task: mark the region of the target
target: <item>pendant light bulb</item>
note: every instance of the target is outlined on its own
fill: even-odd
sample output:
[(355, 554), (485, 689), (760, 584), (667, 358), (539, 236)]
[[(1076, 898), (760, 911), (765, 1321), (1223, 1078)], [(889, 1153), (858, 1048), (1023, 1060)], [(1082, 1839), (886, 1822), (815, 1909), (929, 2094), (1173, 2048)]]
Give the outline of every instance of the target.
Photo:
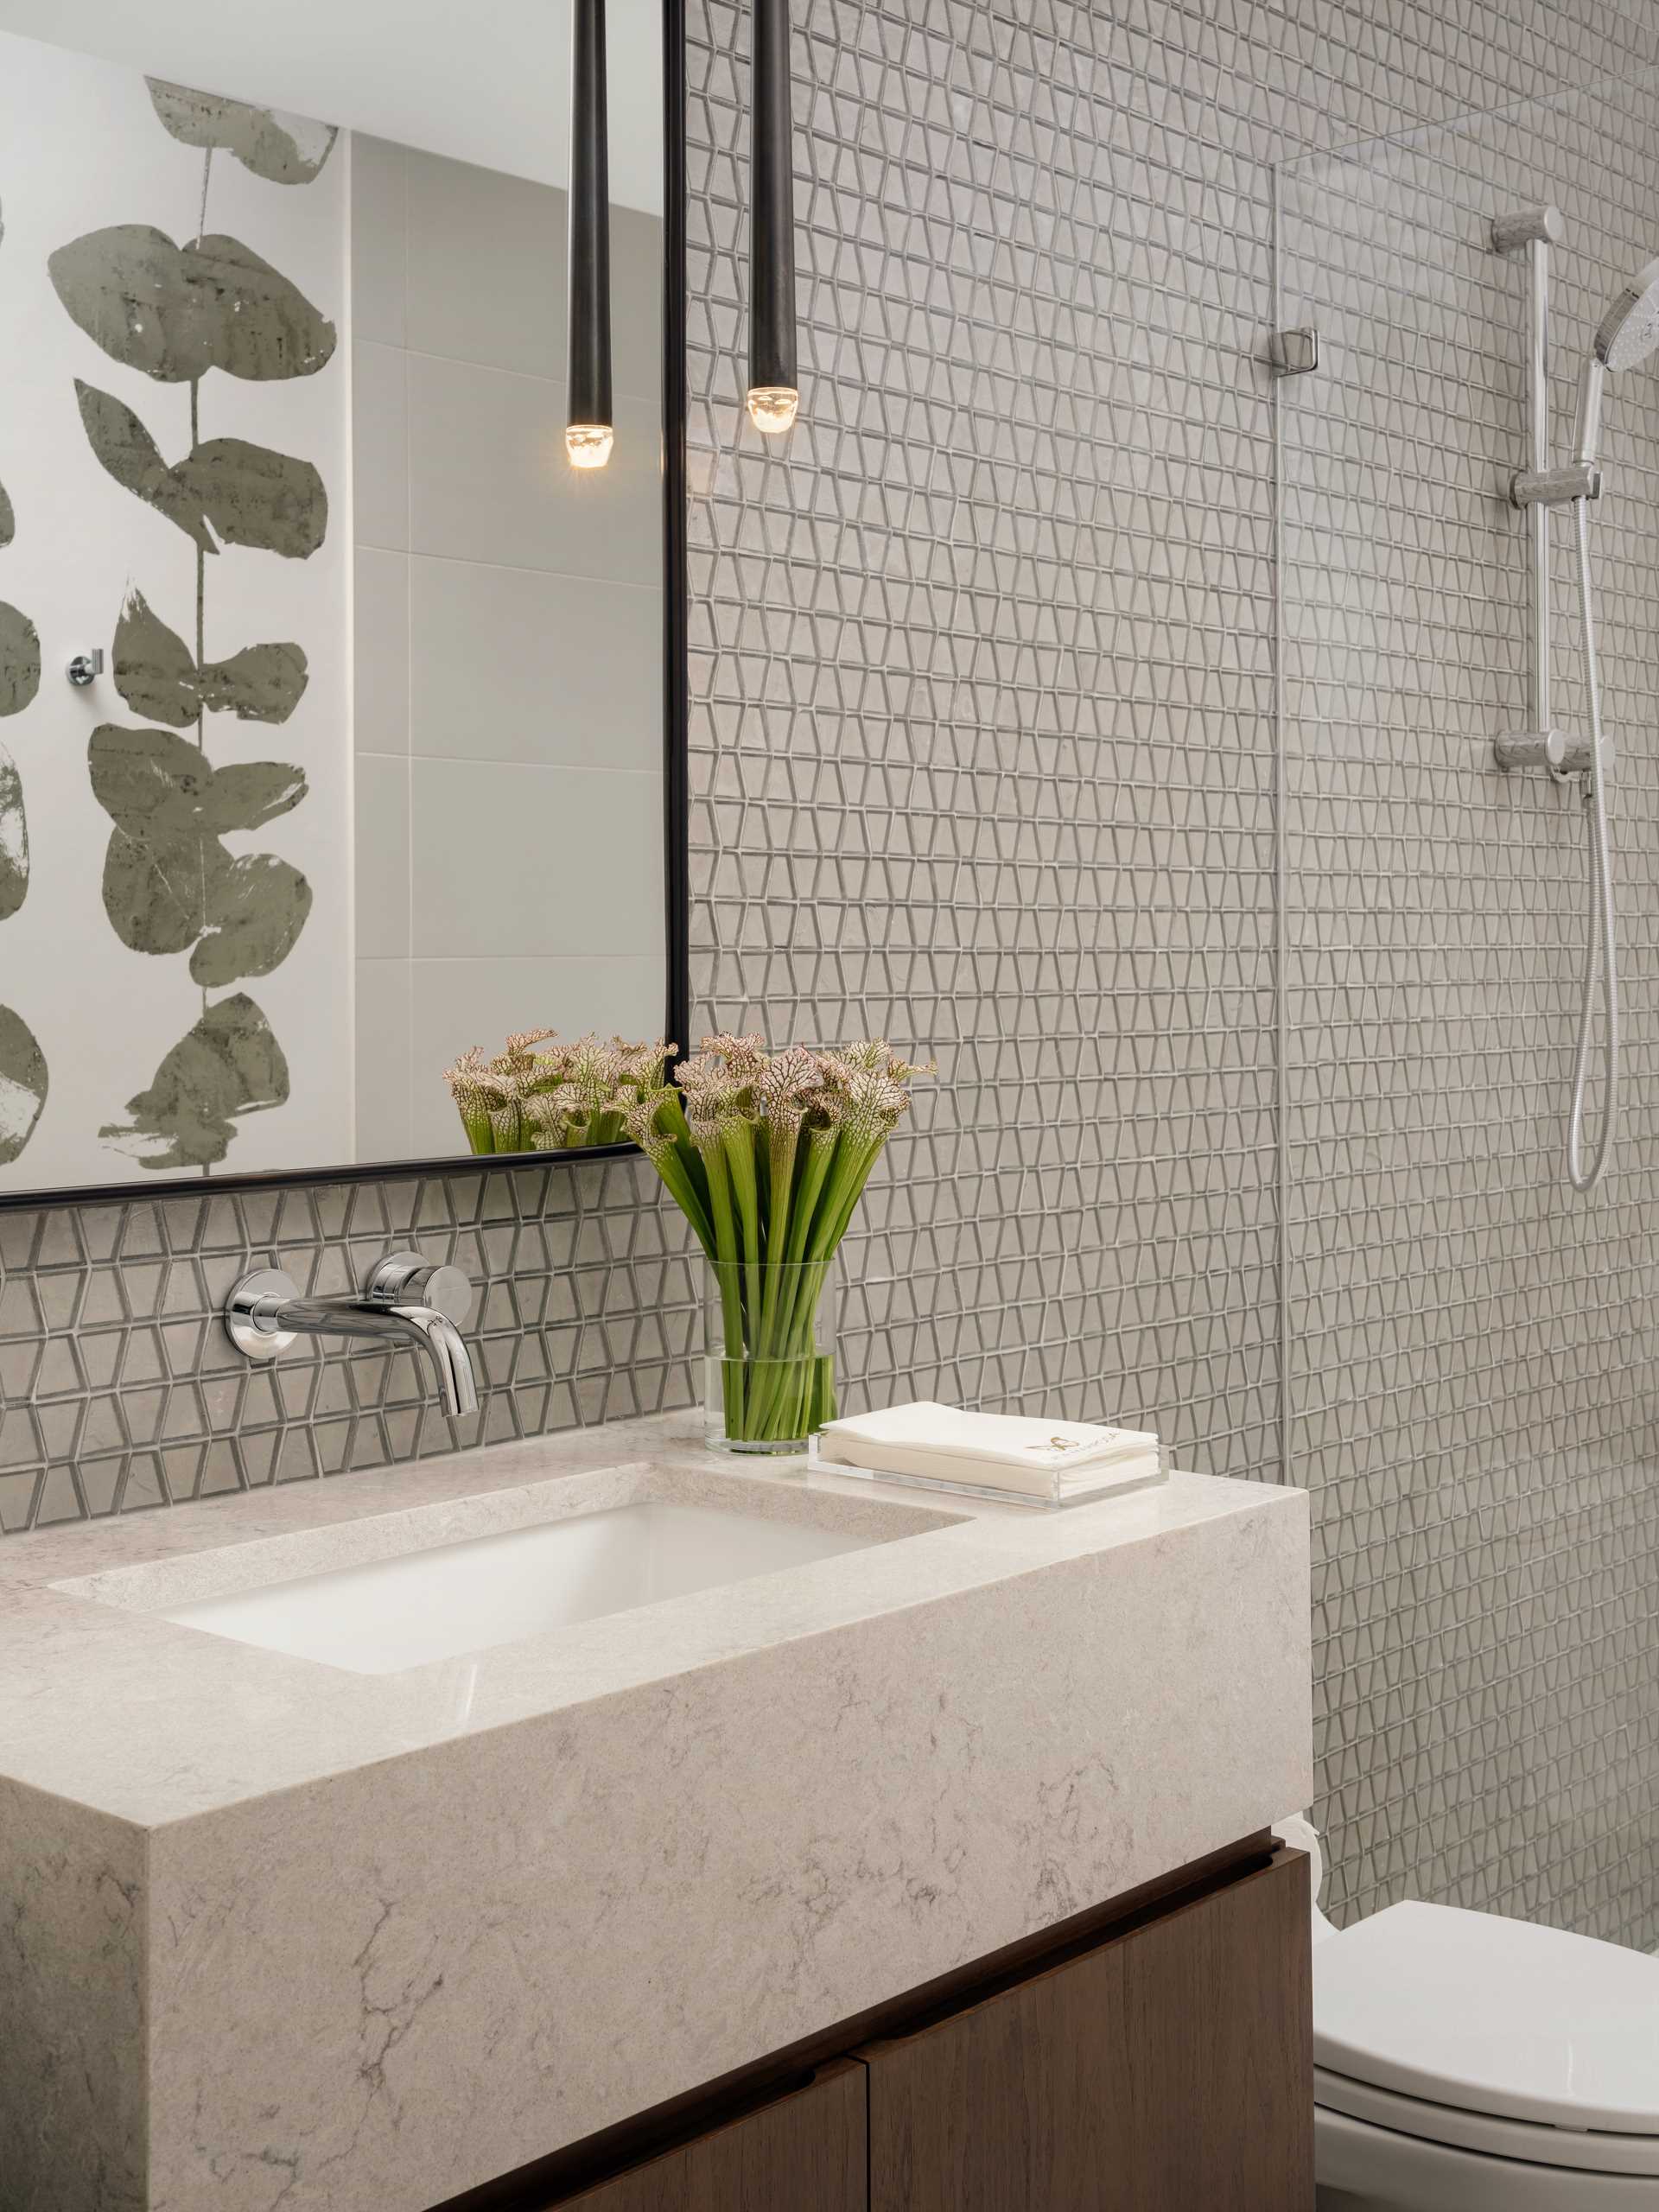
[(771, 436), (787, 431), (796, 421), (799, 402), (795, 280), (790, 0), (753, 0), (751, 52), (751, 241), (748, 412), (757, 429)]
[(569, 218), (569, 356), (567, 453), (573, 467), (589, 471), (607, 466), (613, 445), (606, 31), (606, 0), (573, 0), (572, 81)]
[(568, 456), (572, 466), (579, 469), (590, 470), (603, 468), (609, 461), (613, 444), (613, 430), (607, 425), (571, 423), (566, 428), (565, 441)]
[(752, 388), (747, 396), (747, 410), (757, 429), (766, 435), (778, 435), (791, 429), (797, 418), (799, 403), (799, 391), (791, 386)]

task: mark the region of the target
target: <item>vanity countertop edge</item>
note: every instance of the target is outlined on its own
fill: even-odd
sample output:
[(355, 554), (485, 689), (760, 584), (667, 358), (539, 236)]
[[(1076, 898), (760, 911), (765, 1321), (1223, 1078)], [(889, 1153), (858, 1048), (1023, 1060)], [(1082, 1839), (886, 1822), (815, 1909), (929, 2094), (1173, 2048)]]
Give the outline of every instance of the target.
[[(0, 1982), (0, 2162), (41, 2177), (40, 2211), (421, 2212), (1255, 1834), (1312, 1796), (1308, 1499), (1298, 1491), (1190, 1476), (1108, 1503), (1046, 1513), (789, 1471), (744, 1472), (702, 1451), (687, 1416), (669, 1417), (10, 1541), (0, 1551), (0, 1888), (17, 1971)], [(644, 1479), (664, 1495), (887, 1532), (867, 1548), (398, 1675), (362, 1677), (186, 1629), (58, 1586), (173, 1570), (224, 1580), (244, 1545), (312, 1543), (324, 1529), (359, 1557), (411, 1512), (435, 1542), (454, 1511), (525, 1527), (568, 1481), (601, 1503)]]

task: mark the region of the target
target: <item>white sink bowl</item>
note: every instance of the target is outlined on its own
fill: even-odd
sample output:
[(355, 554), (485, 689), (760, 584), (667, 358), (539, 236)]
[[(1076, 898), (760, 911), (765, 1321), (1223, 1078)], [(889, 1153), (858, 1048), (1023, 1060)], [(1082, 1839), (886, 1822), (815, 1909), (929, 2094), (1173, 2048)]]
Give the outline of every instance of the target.
[(527, 1637), (547, 1630), (867, 1548), (880, 1540), (731, 1510), (648, 1499), (515, 1530), (154, 1610), (171, 1622), (363, 1674), (383, 1675)]

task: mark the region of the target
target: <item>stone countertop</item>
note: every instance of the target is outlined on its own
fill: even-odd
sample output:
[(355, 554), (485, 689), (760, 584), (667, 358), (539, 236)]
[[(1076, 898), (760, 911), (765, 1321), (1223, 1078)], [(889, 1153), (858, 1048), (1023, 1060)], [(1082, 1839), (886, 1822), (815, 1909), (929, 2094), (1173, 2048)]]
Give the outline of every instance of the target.
[[(1049, 1512), (710, 1456), (690, 1416), (670, 1416), (0, 1542), (0, 2171), (29, 2212), (417, 2212), (856, 2015), (1264, 1827), (1311, 1796), (1307, 1499), (1299, 1491), (1187, 1475), (1116, 1499)], [(647, 1498), (722, 1506), (859, 1535), (866, 1548), (393, 1674), (363, 1675), (170, 1623), (149, 1610)]]
[[(662, 1417), (24, 1536), (0, 1543), (0, 1777), (148, 1828), (686, 1673), (1099, 1554), (1166, 1545), (1182, 1531), (1219, 1517), (1301, 1511), (1297, 1493), (1188, 1474), (1122, 1498), (1052, 1511), (799, 1471), (801, 1463), (715, 1456), (702, 1447), (696, 1416)], [(174, 1624), (150, 1610), (623, 1503), (643, 1493), (878, 1538), (871, 1548), (389, 1675), (358, 1675)]]

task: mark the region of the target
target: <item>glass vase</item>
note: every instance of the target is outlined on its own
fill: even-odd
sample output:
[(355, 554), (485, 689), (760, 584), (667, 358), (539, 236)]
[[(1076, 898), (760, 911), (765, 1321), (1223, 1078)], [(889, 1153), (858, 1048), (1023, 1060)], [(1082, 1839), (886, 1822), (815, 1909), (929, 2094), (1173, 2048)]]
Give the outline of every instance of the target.
[(706, 1440), (711, 1448), (743, 1454), (785, 1455), (803, 1453), (810, 1437), (836, 1414), (834, 1354), (837, 1300), (833, 1260), (789, 1266), (709, 1262), (706, 1303), (705, 1375)]

